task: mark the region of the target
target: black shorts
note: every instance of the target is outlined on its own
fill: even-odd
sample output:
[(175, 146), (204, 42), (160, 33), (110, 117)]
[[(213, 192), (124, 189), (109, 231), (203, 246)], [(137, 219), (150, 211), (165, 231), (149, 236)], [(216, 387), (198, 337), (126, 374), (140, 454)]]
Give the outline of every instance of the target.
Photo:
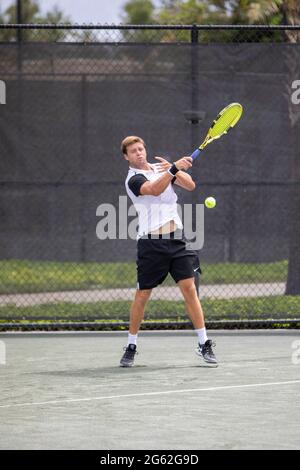
[(137, 245), (137, 289), (151, 289), (162, 283), (170, 272), (176, 283), (181, 280), (194, 277), (197, 272), (201, 273), (198, 256), (196, 251), (186, 249), (186, 239), (169, 238), (171, 239), (161, 238), (139, 238)]

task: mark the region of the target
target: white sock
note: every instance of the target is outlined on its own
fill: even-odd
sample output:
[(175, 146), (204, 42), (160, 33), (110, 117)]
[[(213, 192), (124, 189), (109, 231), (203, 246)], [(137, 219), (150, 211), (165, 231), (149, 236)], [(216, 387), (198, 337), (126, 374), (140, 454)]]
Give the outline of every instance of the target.
[(127, 346), (130, 344), (132, 344), (136, 345), (137, 343), (137, 336), (139, 335), (135, 334), (137, 335), (133, 335), (129, 333), (128, 335), (128, 339)]
[(195, 329), (196, 334), (197, 332), (198, 337), (198, 341), (200, 345), (204, 345), (208, 338), (207, 337), (206, 329), (205, 327), (201, 329)]

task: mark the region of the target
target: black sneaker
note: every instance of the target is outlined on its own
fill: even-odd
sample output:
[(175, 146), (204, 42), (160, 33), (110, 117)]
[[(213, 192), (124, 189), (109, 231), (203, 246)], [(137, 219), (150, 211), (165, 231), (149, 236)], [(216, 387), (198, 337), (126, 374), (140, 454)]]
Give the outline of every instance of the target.
[(129, 344), (128, 346), (124, 348), (125, 351), (122, 358), (121, 357), (120, 366), (123, 367), (132, 367), (134, 362), (134, 357), (137, 352), (136, 349), (136, 345), (132, 344)]
[(215, 345), (216, 344), (211, 341), (213, 340), (207, 340), (204, 345), (202, 345), (198, 344), (198, 348), (196, 350), (196, 354), (203, 358), (203, 359), (206, 363), (211, 365), (214, 366), (218, 366), (218, 363), (216, 358), (212, 349)]

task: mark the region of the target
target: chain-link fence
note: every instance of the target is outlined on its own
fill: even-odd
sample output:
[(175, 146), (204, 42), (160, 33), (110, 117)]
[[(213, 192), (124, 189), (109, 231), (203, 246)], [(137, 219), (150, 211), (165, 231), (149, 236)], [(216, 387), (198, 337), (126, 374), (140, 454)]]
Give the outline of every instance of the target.
[[(232, 133), (209, 146), (193, 166), (192, 175), (198, 187), (191, 194), (177, 188), (180, 206), (191, 203), (194, 209), (209, 196), (215, 196), (217, 204), (213, 210), (205, 209), (201, 227), (193, 220), (195, 235), (204, 228), (204, 244), (199, 253), (201, 262), (200, 296), (208, 324), (218, 320), (284, 320), (290, 324), (300, 317), (300, 160), (299, 156), (300, 114), (300, 27), (240, 27), (208, 26), (130, 27), (45, 25), (33, 26), (0, 25), (0, 206), (1, 222), (0, 245), (0, 319), (3, 329), (6, 322), (57, 321), (108, 322), (127, 321), (136, 283), (136, 241), (128, 236), (127, 228), (136, 220), (124, 187), (128, 166), (120, 151), (120, 141), (128, 135), (139, 135), (146, 141), (149, 161), (157, 154), (172, 160), (191, 153), (199, 145), (216, 114), (230, 102), (239, 101), (244, 107), (243, 117)], [(154, 290), (144, 318), (149, 321), (187, 321), (185, 307), (178, 289), (170, 277), (164, 284)]]

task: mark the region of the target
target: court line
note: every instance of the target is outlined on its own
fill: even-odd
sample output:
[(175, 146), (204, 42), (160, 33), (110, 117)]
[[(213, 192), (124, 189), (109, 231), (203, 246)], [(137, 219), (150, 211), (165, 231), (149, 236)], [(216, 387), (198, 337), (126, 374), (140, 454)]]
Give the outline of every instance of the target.
[(243, 385), (231, 385), (227, 386), (213, 387), (197, 389), (187, 389), (153, 392), (137, 393), (133, 394), (117, 395), (97, 397), (79, 398), (69, 399), (55, 400), (40, 402), (19, 403), (3, 405), (0, 405), (0, 408), (6, 408), (32, 406), (50, 405), (55, 404), (87, 402), (92, 401), (120, 398), (142, 397), (151, 396), (167, 395), (168, 394), (184, 393), (199, 392), (212, 391), (248, 388), (273, 386), (282, 385), (300, 384), (300, 380), (291, 381), (268, 383), (245, 384)]

